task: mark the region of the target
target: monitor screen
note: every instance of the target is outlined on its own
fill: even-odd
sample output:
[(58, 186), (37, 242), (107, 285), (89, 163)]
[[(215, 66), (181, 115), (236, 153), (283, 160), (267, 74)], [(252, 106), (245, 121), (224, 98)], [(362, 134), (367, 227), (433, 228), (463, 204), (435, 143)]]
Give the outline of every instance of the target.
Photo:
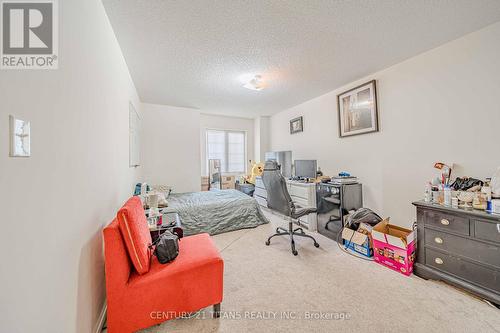
[(315, 160), (295, 160), (295, 176), (299, 177), (310, 178), (316, 178), (317, 166), (317, 161)]

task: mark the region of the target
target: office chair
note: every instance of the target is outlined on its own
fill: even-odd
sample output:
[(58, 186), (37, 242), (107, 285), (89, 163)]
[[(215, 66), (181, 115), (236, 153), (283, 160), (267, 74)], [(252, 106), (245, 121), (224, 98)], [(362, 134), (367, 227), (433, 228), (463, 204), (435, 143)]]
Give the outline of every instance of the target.
[(312, 236), (306, 234), (302, 228), (300, 227), (293, 229), (293, 220), (296, 220), (303, 216), (316, 212), (316, 208), (309, 207), (307, 208), (302, 208), (295, 205), (292, 201), (290, 194), (288, 193), (286, 181), (281, 173), (278, 165), (276, 161), (267, 161), (264, 167), (262, 178), (267, 194), (267, 203), (268, 207), (281, 213), (289, 218), (289, 226), (288, 230), (282, 227), (278, 227), (275, 234), (271, 235), (268, 239), (265, 244), (269, 246), (272, 238), (276, 236), (286, 235), (290, 236), (292, 254), (297, 255), (298, 253), (295, 248), (294, 236), (306, 237), (312, 239), (314, 242), (314, 246), (318, 248), (320, 246)]

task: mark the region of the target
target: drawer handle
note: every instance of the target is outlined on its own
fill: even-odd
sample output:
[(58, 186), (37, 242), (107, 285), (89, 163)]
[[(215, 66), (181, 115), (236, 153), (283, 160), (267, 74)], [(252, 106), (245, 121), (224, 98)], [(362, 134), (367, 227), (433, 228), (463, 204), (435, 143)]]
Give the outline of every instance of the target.
[(435, 260), (434, 260), (436, 264), (441, 265), (444, 263), (442, 259), (438, 257), (439, 258), (435, 258)]
[(440, 221), (442, 225), (449, 225), (450, 223), (450, 221), (446, 219), (441, 219), (441, 221)]
[(497, 228), (497, 230), (500, 234), (500, 224), (497, 224), (496, 226)]
[(439, 244), (443, 244), (443, 239), (439, 237), (435, 237), (434, 242), (435, 240), (435, 243)]

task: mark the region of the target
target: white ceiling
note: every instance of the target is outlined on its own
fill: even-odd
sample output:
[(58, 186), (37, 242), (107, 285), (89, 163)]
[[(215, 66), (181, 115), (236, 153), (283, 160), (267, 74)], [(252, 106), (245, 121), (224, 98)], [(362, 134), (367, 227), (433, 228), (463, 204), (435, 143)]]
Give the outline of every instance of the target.
[[(299, 1), (185, 0), (103, 0), (106, 9), (122, 49), (136, 87), (143, 102), (196, 108), (206, 112), (248, 117), (272, 114), (333, 90), (345, 84), (500, 20), (500, 0), (373, 0), (327, 1), (305, 0)], [(262, 91), (254, 91), (243, 88), (239, 78), (248, 73), (261, 74), (268, 87)]]

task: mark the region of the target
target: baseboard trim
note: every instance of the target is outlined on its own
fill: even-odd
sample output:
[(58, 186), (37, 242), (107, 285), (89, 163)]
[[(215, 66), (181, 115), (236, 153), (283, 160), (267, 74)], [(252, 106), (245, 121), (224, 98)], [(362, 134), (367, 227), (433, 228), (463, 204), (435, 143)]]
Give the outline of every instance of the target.
[(107, 303), (106, 299), (105, 299), (96, 324), (95, 333), (101, 333), (104, 327), (105, 321), (106, 323), (107, 307)]

